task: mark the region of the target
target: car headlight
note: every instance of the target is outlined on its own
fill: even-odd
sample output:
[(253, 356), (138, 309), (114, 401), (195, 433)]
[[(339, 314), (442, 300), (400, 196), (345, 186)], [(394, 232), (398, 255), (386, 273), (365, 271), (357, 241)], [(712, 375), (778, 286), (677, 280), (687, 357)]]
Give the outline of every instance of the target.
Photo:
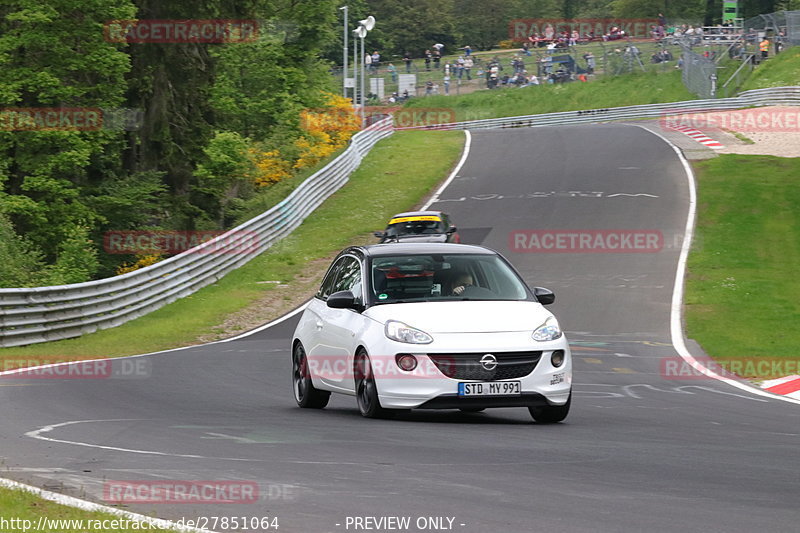
[(398, 321), (388, 320), (385, 326), (385, 334), (388, 338), (399, 342), (415, 344), (428, 344), (433, 342), (433, 338), (425, 332)]
[(534, 330), (532, 337), (534, 340), (542, 342), (556, 340), (562, 336), (562, 332), (558, 323), (554, 316), (549, 316), (545, 322)]

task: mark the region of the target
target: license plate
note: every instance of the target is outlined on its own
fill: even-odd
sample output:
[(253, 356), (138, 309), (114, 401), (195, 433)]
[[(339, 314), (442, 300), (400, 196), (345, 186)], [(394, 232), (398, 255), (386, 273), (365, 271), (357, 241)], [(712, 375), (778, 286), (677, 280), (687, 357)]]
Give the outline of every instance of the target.
[(458, 384), (458, 395), (462, 397), (485, 396), (494, 396), (521, 395), (521, 385), (520, 381), (505, 381), (501, 382), (491, 382), (469, 383), (462, 382)]

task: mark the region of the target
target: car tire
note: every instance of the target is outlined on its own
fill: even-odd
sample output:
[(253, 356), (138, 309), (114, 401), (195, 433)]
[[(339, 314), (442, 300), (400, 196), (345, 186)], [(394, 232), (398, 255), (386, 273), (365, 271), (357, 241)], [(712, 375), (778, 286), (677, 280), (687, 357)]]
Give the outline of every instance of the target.
[(369, 357), (366, 351), (362, 349), (357, 352), (354, 360), (355, 380), (355, 389), (358, 406), (361, 415), (367, 418), (386, 418), (392, 415), (392, 411), (381, 407), (378, 395), (376, 382)]
[(308, 364), (306, 353), (302, 344), (298, 342), (294, 348), (292, 356), (292, 376), (294, 397), (299, 407), (319, 409), (323, 408), (328, 404), (330, 397), (330, 392), (317, 390), (313, 385)]
[(531, 415), (536, 422), (545, 424), (562, 422), (566, 418), (570, 410), (571, 402), (571, 391), (567, 401), (563, 406), (528, 407), (528, 408)]

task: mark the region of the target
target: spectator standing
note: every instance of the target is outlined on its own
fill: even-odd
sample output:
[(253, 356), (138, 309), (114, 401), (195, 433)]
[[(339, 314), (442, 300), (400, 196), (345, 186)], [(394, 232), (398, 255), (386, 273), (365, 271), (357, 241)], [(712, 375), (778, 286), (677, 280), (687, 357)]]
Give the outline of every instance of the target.
[(392, 83), (396, 83), (397, 81), (397, 71), (395, 66), (391, 63), (389, 63), (387, 67), (387, 70), (391, 77)]
[(468, 45), (464, 47), (465, 57), (470, 57), (472, 53), (472, 50), (470, 46)]
[(587, 74), (594, 74), (595, 66), (595, 56), (590, 52), (588, 52), (583, 55), (583, 57), (586, 61), (587, 65)]
[(372, 55), (368, 53), (365, 56), (364, 60), (365, 66), (365, 71), (367, 72), (371, 72), (372, 70)]
[(467, 56), (464, 60), (464, 71), (467, 77), (467, 80), (471, 80), (471, 69), (473, 68), (474, 64), (473, 60), (471, 56)]
[(406, 68), (406, 73), (411, 73), (413, 60), (412, 60), (410, 52), (407, 51), (404, 55), (403, 60), (405, 62)]
[(658, 13), (657, 21), (658, 25), (657, 29), (659, 34), (663, 37), (665, 33), (665, 29), (667, 25), (666, 17), (661, 13)]
[(436, 48), (433, 52), (433, 65), (435, 70), (437, 70), (440, 68), (441, 54), (440, 50)]
[(380, 64), (380, 55), (377, 50), (372, 53), (372, 64), (371, 62), (373, 72), (377, 72), (378, 69)]
[(450, 79), (449, 70), (444, 76), (443, 80), (445, 93), (447, 95), (449, 95)]
[(456, 75), (459, 80), (462, 79), (465, 61), (463, 57), (464, 56), (459, 56), (457, 60), (456, 59), (455, 71)]
[(759, 44), (759, 48), (761, 53), (762, 60), (768, 58), (769, 49), (770, 45), (769, 39), (765, 35), (763, 39)]
[(784, 38), (784, 32), (780, 31), (774, 38), (775, 51), (775, 55), (779, 54), (782, 51)]
[(425, 63), (426, 71), (430, 71), (431, 69), (432, 52), (428, 49), (426, 50), (425, 51), (425, 57), (424, 59)]

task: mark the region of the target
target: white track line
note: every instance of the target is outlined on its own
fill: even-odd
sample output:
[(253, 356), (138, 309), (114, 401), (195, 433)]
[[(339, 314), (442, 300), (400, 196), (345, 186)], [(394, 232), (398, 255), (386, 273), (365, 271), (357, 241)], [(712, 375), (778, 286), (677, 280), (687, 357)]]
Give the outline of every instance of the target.
[(469, 130), (463, 130), (465, 133), (465, 144), (463, 150), (462, 156), (459, 162), (445, 181), (428, 201), (421, 209), (421, 211), (427, 210), (432, 204), (437, 202), (441, 194), (451, 183), (461, 169), (469, 155), (471, 144), (471, 134)]
[(688, 181), (690, 194), (689, 207), (683, 242), (676, 271), (671, 307), (670, 327), (672, 343), (677, 353), (690, 365), (699, 372), (707, 376), (756, 395), (783, 401), (800, 405), (800, 400), (769, 393), (760, 389), (720, 375), (705, 366), (692, 356), (685, 344), (682, 326), (682, 304), (683, 300), (686, 265), (693, 235), (696, 213), (696, 181), (690, 165), (680, 149), (665, 137), (643, 126), (635, 125), (660, 138), (670, 146), (676, 153), (683, 166)]
[(153, 527), (196, 533), (215, 533), (210, 530), (180, 525), (172, 521), (150, 517), (116, 508), (45, 490), (29, 485), (6, 479), (0, 478), (0, 487), (16, 490), (26, 491), (46, 500), (62, 505), (83, 510), (89, 512), (103, 512), (129, 520), (148, 524)]

